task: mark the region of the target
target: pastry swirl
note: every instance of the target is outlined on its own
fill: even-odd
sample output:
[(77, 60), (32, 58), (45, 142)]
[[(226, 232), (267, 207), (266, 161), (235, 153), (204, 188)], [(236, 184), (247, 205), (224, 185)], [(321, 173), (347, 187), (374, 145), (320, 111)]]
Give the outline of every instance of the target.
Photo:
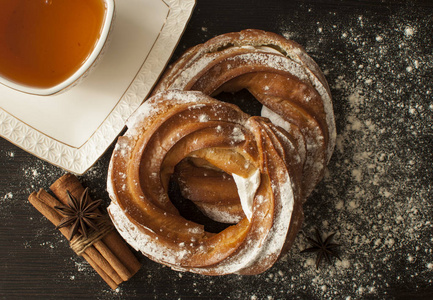
[[(153, 260), (169, 266), (174, 269), (208, 275), (241, 274), (257, 274), (266, 270), (290, 247), (302, 222), (302, 167), (305, 161), (298, 139), (265, 118), (245, 114), (237, 106), (216, 100), (199, 92), (173, 91), (161, 92), (147, 100), (129, 120), (126, 133), (120, 137), (113, 152), (108, 175), (108, 191), (112, 201), (108, 210), (117, 229), (129, 244)], [(203, 225), (184, 219), (168, 197), (168, 186), (170, 178), (179, 164), (188, 160), (199, 161), (212, 166), (211, 170), (242, 178), (256, 178), (256, 190), (252, 193), (250, 212), (237, 223), (218, 233), (206, 232)]]
[[(245, 30), (240, 32), (221, 35), (188, 50), (163, 74), (152, 95), (128, 121), (126, 134), (120, 137), (113, 152), (108, 175), (108, 190), (112, 201), (108, 210), (117, 229), (129, 244), (153, 260), (177, 270), (209, 275), (242, 274), (258, 274), (270, 268), (280, 256), (288, 250), (293, 242), (303, 219), (302, 204), (323, 176), (335, 145), (336, 134), (330, 91), (324, 76), (316, 64), (299, 45), (276, 34), (257, 30)], [(215, 221), (234, 224), (218, 233), (207, 232), (203, 225), (185, 219), (170, 200), (168, 190), (170, 180), (176, 180), (181, 188), (182, 195), (194, 202), (199, 209)], [(249, 116), (234, 105), (211, 98), (222, 92), (236, 92), (245, 88), (263, 105), (262, 116)]]

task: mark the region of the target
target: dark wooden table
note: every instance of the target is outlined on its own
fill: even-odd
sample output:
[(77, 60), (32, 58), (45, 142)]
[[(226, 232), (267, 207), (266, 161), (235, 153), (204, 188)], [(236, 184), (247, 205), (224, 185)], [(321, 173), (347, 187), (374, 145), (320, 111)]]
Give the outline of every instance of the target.
[[(219, 34), (249, 28), (257, 28), (279, 33), (302, 44), (325, 72), (333, 94), (338, 134), (337, 146), (325, 177), (304, 206), (305, 221), (292, 250), (264, 274), (248, 277), (237, 276), (209, 277), (176, 272), (157, 264), (138, 254), (144, 266), (132, 279), (112, 292), (83, 259), (74, 255), (63, 236), (27, 202), (27, 197), (32, 191), (49, 187), (64, 171), (32, 156), (4, 139), (0, 139), (0, 299), (59, 299), (70, 298), (109, 299), (286, 299), (291, 298), (324, 299), (433, 299), (433, 210), (432, 179), (433, 143), (433, 74), (433, 4), (432, 0), (418, 1), (317, 1), (199, 0), (181, 41), (173, 57), (177, 57), (187, 48)], [(314, 255), (299, 253), (309, 245), (305, 238), (312, 235), (316, 226), (326, 235), (336, 231), (334, 241), (340, 244), (341, 261), (333, 259), (332, 266), (323, 262), (316, 271)], [(105, 190), (106, 174), (112, 148), (79, 180), (89, 187), (93, 196), (104, 199), (105, 207), (110, 202)]]

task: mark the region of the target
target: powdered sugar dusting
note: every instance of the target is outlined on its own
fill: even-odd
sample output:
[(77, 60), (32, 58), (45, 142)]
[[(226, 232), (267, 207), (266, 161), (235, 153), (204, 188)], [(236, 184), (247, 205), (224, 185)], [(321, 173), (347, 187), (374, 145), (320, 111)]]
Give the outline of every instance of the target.
[(233, 143), (237, 143), (241, 142), (245, 140), (245, 136), (241, 128), (236, 126), (237, 127), (234, 127), (232, 132), (230, 136), (233, 142)]
[[(357, 15), (349, 27), (340, 25), (341, 15), (330, 13), (317, 24), (319, 41), (303, 42), (302, 37), (290, 31), (286, 33), (301, 43), (325, 71), (333, 95), (336, 114), (338, 134), (335, 152), (323, 181), (304, 207), (305, 215), (304, 230), (297, 240), (288, 261), (291, 266), (285, 277), (290, 278), (296, 294), (308, 287), (310, 294), (322, 299), (340, 298), (345, 299), (380, 298), (387, 294), (392, 294), (403, 285), (412, 287), (414, 292), (432, 284), (432, 270), (428, 268), (432, 254), (432, 214), (431, 193), (433, 176), (431, 168), (433, 134), (431, 101), (432, 85), (428, 74), (433, 65), (432, 53), (425, 50), (425, 45), (432, 45), (431, 35), (422, 32), (421, 28), (401, 11), (386, 20), (390, 25), (379, 23), (373, 15)], [(322, 265), (317, 272), (314, 267), (316, 257), (296, 254), (310, 245), (304, 238), (312, 235), (316, 226), (322, 229), (324, 237), (335, 231), (334, 241), (341, 244), (341, 261), (334, 261), (334, 267)], [(300, 269), (292, 261), (299, 259), (304, 263)], [(388, 276), (397, 272), (398, 276)]]

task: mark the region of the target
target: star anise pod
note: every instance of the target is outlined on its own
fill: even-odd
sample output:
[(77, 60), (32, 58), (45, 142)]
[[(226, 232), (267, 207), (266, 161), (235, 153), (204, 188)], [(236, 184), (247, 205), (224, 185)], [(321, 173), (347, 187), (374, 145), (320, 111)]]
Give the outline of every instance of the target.
[(68, 198), (67, 205), (55, 206), (54, 208), (58, 211), (65, 216), (61, 221), (55, 228), (58, 229), (63, 227), (67, 227), (72, 224), (69, 234), (68, 240), (71, 240), (74, 235), (80, 230), (81, 234), (83, 234), (86, 239), (90, 228), (97, 230), (99, 229), (94, 221), (103, 215), (95, 209), (101, 204), (102, 200), (91, 201), (88, 195), (88, 188), (86, 188), (78, 200), (67, 190), (67, 194)]
[(316, 240), (308, 237), (307, 238), (313, 246), (300, 252), (302, 253), (311, 252), (317, 252), (316, 265), (316, 269), (318, 269), (320, 263), (324, 256), (331, 265), (331, 257), (333, 256), (340, 260), (341, 260), (336, 250), (340, 246), (339, 244), (331, 243), (333, 237), (334, 237), (335, 233), (330, 234), (324, 241), (318, 228), (316, 228)]

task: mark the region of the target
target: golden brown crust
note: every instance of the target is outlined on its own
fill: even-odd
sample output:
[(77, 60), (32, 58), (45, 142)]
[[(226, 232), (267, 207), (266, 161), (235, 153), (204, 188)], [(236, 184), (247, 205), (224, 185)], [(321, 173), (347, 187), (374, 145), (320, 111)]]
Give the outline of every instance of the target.
[[(110, 164), (108, 183), (112, 203), (109, 210), (117, 229), (131, 245), (153, 260), (168, 265), (174, 269), (209, 275), (220, 275), (232, 273), (257, 274), (266, 270), (291, 247), (303, 220), (302, 203), (322, 177), (335, 145), (335, 125), (329, 88), (322, 73), (315, 63), (298, 44), (279, 35), (258, 30), (245, 30), (218, 36), (185, 52), (163, 75), (152, 96), (129, 121), (127, 134), (119, 139)], [(178, 181), (183, 196), (191, 200), (207, 215), (217, 221), (235, 224), (216, 234), (205, 231), (202, 225), (184, 219), (171, 202), (167, 193), (170, 177)], [(236, 92), (246, 88), (264, 107), (262, 113), (269, 118), (251, 117), (232, 104), (224, 103), (209, 97), (224, 92)], [(260, 180), (253, 196), (252, 213), (245, 206), (245, 199), (241, 200), (235, 176), (250, 178), (258, 171)]]
[[(220, 275), (232, 273), (253, 274), (263, 272), (271, 266), (281, 254), (283, 249), (293, 241), (302, 218), (300, 189), (301, 165), (297, 151), (285, 133), (262, 117), (250, 117), (233, 105), (216, 100), (198, 92), (167, 91), (154, 96), (142, 106), (128, 126), (128, 131), (119, 141), (113, 153), (110, 166), (108, 182), (110, 195), (113, 201), (109, 211), (120, 233), (147, 256), (174, 269), (210, 275)], [(167, 188), (169, 179), (177, 164), (189, 157), (204, 159), (228, 174), (246, 175), (256, 168), (260, 173), (260, 184), (254, 197), (252, 218), (245, 217), (239, 222), (216, 234), (204, 231), (203, 226), (184, 219), (168, 199)], [(293, 239), (286, 242), (288, 236)]]

